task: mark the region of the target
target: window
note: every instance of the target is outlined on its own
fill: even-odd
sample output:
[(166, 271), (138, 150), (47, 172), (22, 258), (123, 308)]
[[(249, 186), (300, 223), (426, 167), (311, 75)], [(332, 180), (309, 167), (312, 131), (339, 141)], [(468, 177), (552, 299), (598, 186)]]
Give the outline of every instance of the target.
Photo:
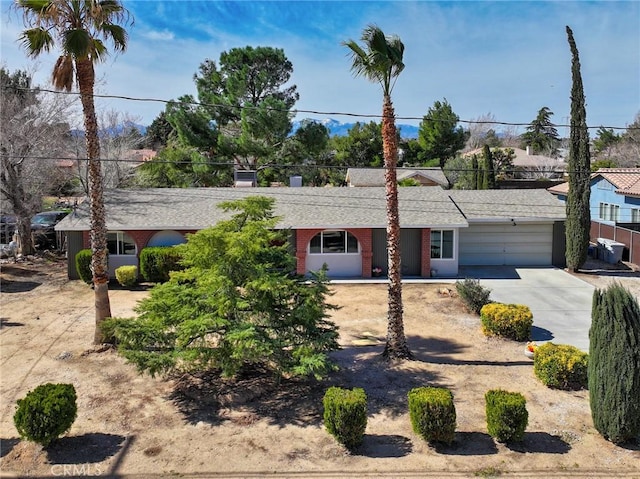
[(634, 223), (640, 223), (640, 209), (636, 208), (632, 208), (631, 211), (631, 222)]
[(615, 222), (619, 221), (619, 212), (620, 206), (601, 202), (599, 205), (599, 219), (606, 221), (611, 221)]
[(332, 254), (359, 253), (359, 248), (357, 238), (351, 233), (344, 231), (323, 231), (312, 238), (310, 242), (309, 249), (309, 254)]
[(431, 230), (431, 259), (453, 259), (453, 230)]
[(127, 233), (121, 232), (109, 232), (107, 235), (107, 241), (108, 251), (110, 255), (136, 255), (136, 245), (132, 238)]

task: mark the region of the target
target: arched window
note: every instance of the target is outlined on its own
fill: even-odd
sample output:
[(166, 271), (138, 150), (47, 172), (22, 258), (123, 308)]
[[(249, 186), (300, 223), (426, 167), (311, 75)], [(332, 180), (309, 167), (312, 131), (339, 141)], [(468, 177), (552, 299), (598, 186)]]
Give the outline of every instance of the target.
[(334, 231), (322, 231), (312, 238), (309, 244), (309, 254), (355, 254), (359, 253), (359, 244), (357, 238), (352, 234), (346, 231), (340, 230)]
[(153, 236), (149, 241), (147, 245), (149, 247), (154, 247), (161, 246), (159, 247), (173, 246), (179, 244), (185, 243), (186, 239), (183, 234), (176, 231), (170, 230), (164, 230), (156, 232)]

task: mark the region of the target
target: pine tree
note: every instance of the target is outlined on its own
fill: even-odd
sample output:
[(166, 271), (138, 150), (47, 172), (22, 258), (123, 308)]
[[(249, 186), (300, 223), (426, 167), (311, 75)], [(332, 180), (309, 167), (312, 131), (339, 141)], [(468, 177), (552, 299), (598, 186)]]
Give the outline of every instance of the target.
[(617, 444), (640, 438), (640, 307), (634, 296), (617, 282), (603, 290), (596, 290), (593, 297), (592, 322), (589, 334), (590, 340), (590, 349), (588, 369), (588, 383), (592, 416), (595, 428), (607, 439)]
[(590, 165), (589, 138), (586, 119), (585, 101), (581, 76), (579, 55), (571, 30), (567, 25), (566, 29), (572, 56), (572, 80), (571, 101), (570, 144), (568, 165), (569, 173), (569, 189), (566, 207), (567, 216), (566, 223), (566, 255), (567, 268), (575, 273), (586, 261), (589, 242), (591, 220), (590, 215)]

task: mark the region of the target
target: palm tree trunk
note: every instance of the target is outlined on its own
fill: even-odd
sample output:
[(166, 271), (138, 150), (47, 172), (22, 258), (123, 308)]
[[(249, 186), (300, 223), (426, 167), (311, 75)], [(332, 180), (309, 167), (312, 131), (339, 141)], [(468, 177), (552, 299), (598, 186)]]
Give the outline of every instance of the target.
[(111, 316), (110, 303), (108, 291), (109, 276), (107, 258), (107, 235), (105, 213), (103, 198), (103, 189), (100, 160), (100, 149), (93, 93), (95, 74), (91, 59), (83, 59), (76, 62), (78, 86), (80, 90), (83, 109), (88, 160), (89, 180), (90, 212), (90, 236), (92, 255), (91, 266), (93, 274), (93, 281), (95, 296), (95, 324), (94, 343), (99, 344), (105, 340), (101, 327), (102, 321)]
[(385, 94), (383, 106), (382, 131), (385, 169), (385, 181), (387, 216), (387, 240), (388, 262), (388, 323), (386, 343), (383, 356), (388, 359), (412, 359), (412, 355), (408, 348), (404, 331), (403, 317), (401, 270), (400, 231), (397, 176), (396, 171), (398, 155), (397, 130), (395, 124), (395, 114), (390, 97)]

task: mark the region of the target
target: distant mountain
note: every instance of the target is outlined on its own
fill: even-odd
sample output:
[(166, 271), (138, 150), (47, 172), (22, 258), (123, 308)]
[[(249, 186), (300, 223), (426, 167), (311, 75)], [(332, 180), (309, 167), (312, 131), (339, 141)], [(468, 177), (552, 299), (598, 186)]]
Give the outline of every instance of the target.
[[(328, 128), (331, 136), (346, 136), (349, 130), (354, 126), (355, 122), (347, 123), (343, 123), (335, 119), (327, 118), (329, 119), (315, 120), (311, 119), (311, 121), (316, 121), (321, 123)], [(397, 127), (400, 131), (401, 138), (408, 139), (416, 139), (418, 136), (418, 127), (412, 125), (396, 124)], [(300, 126), (302, 121), (294, 121), (293, 124), (292, 132), (295, 132)]]

